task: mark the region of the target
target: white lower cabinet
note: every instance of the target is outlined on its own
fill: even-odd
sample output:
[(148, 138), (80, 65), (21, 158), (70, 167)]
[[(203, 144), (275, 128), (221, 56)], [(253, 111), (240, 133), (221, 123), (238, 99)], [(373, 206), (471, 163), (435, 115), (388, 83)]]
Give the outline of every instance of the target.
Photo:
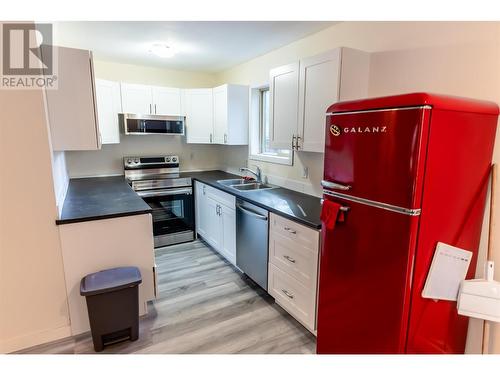
[(231, 195), (195, 180), (195, 196), (196, 218), (197, 222), (196, 227), (197, 233), (211, 246), (225, 258), (233, 264), (236, 264), (236, 227), (235, 198)]
[(319, 257), (319, 231), (301, 225), (277, 215), (270, 213), (269, 248), (268, 291), (275, 301), (313, 333), (316, 334), (317, 292)]

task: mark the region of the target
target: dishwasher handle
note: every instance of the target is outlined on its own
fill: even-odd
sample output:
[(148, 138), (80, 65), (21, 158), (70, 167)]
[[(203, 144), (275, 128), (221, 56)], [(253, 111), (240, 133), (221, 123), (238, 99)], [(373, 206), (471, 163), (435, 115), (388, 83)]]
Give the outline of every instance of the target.
[(268, 220), (267, 216), (263, 215), (261, 215), (241, 206), (240, 204), (236, 204), (236, 207), (244, 213), (259, 219), (262, 220), (266, 221)]

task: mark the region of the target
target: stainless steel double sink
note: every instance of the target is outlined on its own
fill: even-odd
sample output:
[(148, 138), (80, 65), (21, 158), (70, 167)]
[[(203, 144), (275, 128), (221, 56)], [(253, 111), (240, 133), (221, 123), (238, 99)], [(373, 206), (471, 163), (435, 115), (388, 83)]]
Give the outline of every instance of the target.
[(218, 180), (217, 182), (223, 185), (239, 191), (246, 191), (267, 190), (276, 188), (276, 186), (271, 185), (260, 182), (252, 181), (254, 180), (236, 179), (226, 179), (224, 180)]

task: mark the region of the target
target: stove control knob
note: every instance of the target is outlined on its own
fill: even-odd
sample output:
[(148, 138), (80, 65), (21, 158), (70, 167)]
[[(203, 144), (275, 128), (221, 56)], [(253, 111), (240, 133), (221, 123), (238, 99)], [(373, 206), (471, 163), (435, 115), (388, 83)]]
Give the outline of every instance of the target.
[(131, 164), (132, 162), (132, 160), (131, 159), (127, 159), (127, 164)]
[(172, 162), (175, 162), (173, 163), (177, 162), (177, 157), (172, 157)]
[(171, 160), (171, 158), (170, 157), (166, 157), (166, 162), (170, 162)]

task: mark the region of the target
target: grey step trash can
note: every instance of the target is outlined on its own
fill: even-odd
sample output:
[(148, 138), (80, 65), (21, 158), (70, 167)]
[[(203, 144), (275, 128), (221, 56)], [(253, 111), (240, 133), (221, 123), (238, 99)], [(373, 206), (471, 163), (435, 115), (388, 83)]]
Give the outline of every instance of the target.
[(80, 294), (86, 297), (91, 332), (95, 351), (102, 351), (106, 345), (129, 339), (133, 341), (138, 340), (138, 320), (139, 316), (138, 285), (143, 281), (138, 267), (120, 267), (105, 270), (87, 275), (81, 280), (80, 289)]

